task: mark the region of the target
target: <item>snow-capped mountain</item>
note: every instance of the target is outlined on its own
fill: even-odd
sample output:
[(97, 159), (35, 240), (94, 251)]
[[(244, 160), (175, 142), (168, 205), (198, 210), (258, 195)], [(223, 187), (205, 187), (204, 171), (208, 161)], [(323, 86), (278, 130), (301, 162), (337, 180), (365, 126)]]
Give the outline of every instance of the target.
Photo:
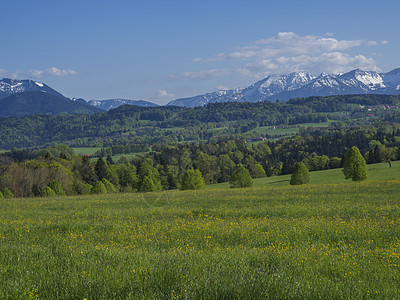
[(223, 102), (236, 101), (242, 101), (243, 97), (242, 93), (243, 89), (233, 89), (231, 90), (222, 90), (215, 92), (205, 94), (187, 98), (183, 98), (174, 100), (168, 103), (167, 106), (177, 106), (192, 107), (203, 106), (209, 103)]
[(60, 97), (65, 98), (63, 95), (43, 83), (31, 80), (19, 80), (15, 79), (3, 78), (0, 82), (0, 99), (5, 98), (9, 96), (17, 93), (28, 92), (42, 92), (51, 94)]
[(146, 107), (154, 107), (159, 106), (156, 104), (148, 101), (140, 100), (117, 99), (116, 99), (110, 99), (106, 100), (92, 100), (88, 101), (88, 104), (98, 108), (100, 109), (107, 110), (107, 111), (111, 109), (116, 108), (122, 105), (126, 104), (139, 106)]
[(236, 101), (256, 102), (261, 101), (286, 101), (292, 98), (315, 96), (344, 95), (347, 94), (400, 94), (400, 67), (387, 73), (379, 73), (372, 71), (364, 71), (357, 69), (344, 74), (331, 74), (323, 73), (318, 76), (305, 72), (295, 72), (288, 75), (271, 75), (246, 88), (215, 92), (193, 97), (178, 99), (170, 102), (168, 105), (184, 106), (189, 107), (203, 106), (209, 103)]

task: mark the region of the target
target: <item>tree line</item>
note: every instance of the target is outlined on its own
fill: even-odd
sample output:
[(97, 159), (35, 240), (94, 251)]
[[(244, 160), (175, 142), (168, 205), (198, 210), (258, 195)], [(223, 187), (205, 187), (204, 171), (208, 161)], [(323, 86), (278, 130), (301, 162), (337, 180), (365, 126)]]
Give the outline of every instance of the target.
[[(233, 176), (238, 169), (246, 169), (252, 179), (292, 173), (297, 163), (301, 162), (311, 171), (343, 167), (344, 155), (355, 145), (360, 149), (360, 153), (368, 163), (387, 162), (389, 167), (392, 160), (400, 160), (400, 126), (395, 124), (378, 123), (373, 125), (352, 127), (337, 126), (324, 130), (305, 132), (299, 136), (277, 140), (270, 140), (252, 144), (243, 139), (214, 139), (207, 142), (200, 142), (154, 145), (149, 153), (138, 154), (130, 161), (124, 157), (115, 163), (110, 156), (91, 161), (88, 157), (76, 155), (72, 149), (64, 145), (35, 150), (31, 149), (13, 149), (0, 155), (0, 190), (7, 188), (14, 196), (25, 197), (47, 195), (52, 192), (69, 195), (108, 192), (142, 192), (181, 188), (198, 185), (225, 182), (231, 181)], [(197, 183), (193, 182), (196, 177)]]
[[(399, 104), (399, 96), (387, 95), (348, 95), (344, 96), (314, 97), (294, 99), (287, 102), (261, 102), (253, 103), (241, 102), (213, 103), (203, 107), (190, 108), (176, 107), (142, 107), (125, 105), (107, 112), (90, 115), (62, 115), (58, 116), (44, 115), (34, 115), (23, 117), (0, 118), (0, 149), (23, 148), (41, 148), (57, 144), (66, 144), (77, 147), (111, 147), (115, 145), (140, 144), (174, 143), (186, 141), (204, 141), (216, 136), (224, 136), (246, 134), (261, 126), (266, 126), (324, 122), (328, 120), (339, 120), (348, 122), (355, 119), (357, 124), (367, 121), (368, 111), (359, 109), (357, 105), (392, 105)], [(399, 119), (398, 113), (394, 111), (378, 110), (374, 113), (379, 120), (393, 121)], [(343, 110), (349, 114), (340, 114)]]

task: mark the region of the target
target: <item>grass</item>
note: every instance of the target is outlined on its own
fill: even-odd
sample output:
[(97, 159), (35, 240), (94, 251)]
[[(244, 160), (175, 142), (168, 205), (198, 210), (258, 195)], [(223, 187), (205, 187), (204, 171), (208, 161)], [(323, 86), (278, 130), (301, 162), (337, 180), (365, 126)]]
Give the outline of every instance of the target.
[(32, 199), (0, 199), (0, 299), (270, 299), (398, 299), (400, 295), (399, 283), (400, 277), (400, 180), (370, 181), (358, 183), (348, 182), (344, 183), (297, 186), (261, 186), (245, 189), (222, 189), (191, 191), (175, 191), (141, 194), (123, 194)]
[(102, 147), (77, 147), (75, 148), (71, 148), (74, 150), (75, 154), (82, 155), (92, 155), (96, 152), (102, 149), (100, 148)]
[[(368, 165), (368, 180), (385, 180), (400, 179), (400, 161), (393, 161), (391, 169), (387, 163), (372, 164)], [(348, 182), (351, 180), (346, 180), (343, 175), (342, 168), (334, 169), (310, 172), (310, 184), (335, 184)], [(273, 176), (271, 177), (254, 179), (253, 183), (255, 187), (256, 186), (282, 186), (289, 185), (291, 175), (283, 175), (281, 176)], [(224, 183), (208, 185), (205, 187), (209, 189), (225, 188), (229, 188), (229, 182)]]
[(286, 124), (284, 128), (280, 128), (279, 126), (264, 126), (254, 129), (256, 132), (263, 135), (280, 136), (285, 135), (283, 136), (292, 135), (299, 133), (300, 128), (315, 127), (327, 127), (334, 121), (330, 120), (326, 122), (316, 123), (305, 123), (288, 126)]

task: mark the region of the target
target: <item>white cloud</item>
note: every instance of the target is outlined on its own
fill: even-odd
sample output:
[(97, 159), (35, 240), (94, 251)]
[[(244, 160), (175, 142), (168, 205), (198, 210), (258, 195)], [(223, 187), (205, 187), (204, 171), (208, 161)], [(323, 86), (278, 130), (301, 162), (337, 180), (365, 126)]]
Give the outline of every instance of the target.
[(273, 59), (261, 59), (247, 64), (240, 68), (232, 71), (256, 78), (264, 77), (272, 73), (286, 74), (292, 72), (305, 70), (317, 74), (322, 72), (333, 73), (339, 73), (349, 71), (358, 68), (366, 70), (380, 71), (376, 64), (375, 60), (361, 55), (352, 56), (348, 54), (339, 52), (331, 52), (327, 53), (323, 53), (317, 56), (302, 55), (298, 56), (271, 58)]
[(195, 72), (186, 72), (174, 74), (172, 74), (169, 76), (171, 79), (178, 80), (197, 80), (215, 78), (226, 76), (230, 74), (232, 70), (228, 69), (212, 69), (210, 70), (201, 71)]
[(70, 75), (76, 75), (77, 73), (77, 71), (73, 70), (65, 70), (59, 69), (55, 67), (53, 67), (43, 70), (29, 70), (28, 73), (35, 77), (39, 77), (57, 76), (62, 77)]
[(232, 60), (249, 60), (265, 58), (271, 59), (277, 57), (287, 56), (310, 55), (329, 52), (341, 51), (356, 47), (365, 46), (372, 46), (377, 45), (377, 41), (353, 40), (338, 40), (332, 37), (325, 37), (310, 35), (300, 36), (292, 32), (280, 32), (274, 37), (259, 40), (254, 42), (252, 45), (235, 49), (235, 50), (229, 53), (220, 53), (211, 58), (198, 58), (194, 59), (194, 62), (206, 62)]
[(225, 77), (235, 74), (260, 79), (272, 73), (285, 74), (296, 71), (308, 71), (317, 74), (322, 72), (335, 73), (345, 72), (356, 68), (379, 71), (376, 61), (371, 57), (367, 57), (360, 52), (357, 54), (350, 54), (346, 52), (351, 49), (358, 48), (373, 47), (379, 45), (384, 45), (388, 43), (387, 41), (379, 42), (359, 39), (349, 40), (341, 40), (334, 38), (332, 33), (328, 33), (324, 36), (308, 35), (302, 36), (292, 32), (280, 32), (276, 36), (256, 41), (249, 45), (235, 49), (230, 52), (217, 54), (212, 57), (204, 58), (195, 58), (192, 62), (201, 63), (209, 63), (218, 62), (221, 64), (231, 65), (234, 61), (236, 66), (217, 68), (194, 72), (187, 72), (170, 75), (170, 79), (181, 80), (187, 80), (210, 79), (220, 77)]
[(77, 74), (77, 71), (73, 70), (67, 70), (59, 69), (55, 67), (51, 67), (43, 70), (39, 70), (33, 69), (27, 71), (21, 70), (12, 70), (0, 69), (0, 76), (4, 77), (8, 77), (18, 79), (24, 79), (33, 77), (36, 78), (51, 77), (55, 76), (59, 77), (75, 75)]
[(169, 93), (165, 90), (160, 90), (157, 95), (157, 98), (160, 99), (171, 99), (175, 97), (175, 95), (171, 93)]

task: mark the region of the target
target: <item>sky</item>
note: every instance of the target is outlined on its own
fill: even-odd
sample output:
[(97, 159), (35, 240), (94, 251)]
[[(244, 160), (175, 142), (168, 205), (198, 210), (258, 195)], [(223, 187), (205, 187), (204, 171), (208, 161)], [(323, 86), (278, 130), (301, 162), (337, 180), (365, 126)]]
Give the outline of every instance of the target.
[(356, 68), (384, 72), (399, 68), (400, 36), (398, 32), (400, 28), (400, 1), (314, 0), (259, 1), (255, 0), (204, 0), (200, 1), (158, 0), (138, 1), (134, 0), (92, 1), (24, 0), (14, 1), (0, 0), (0, 78), (30, 79), (45, 83), (68, 97), (103, 100), (115, 98), (148, 100), (160, 104), (165, 104), (174, 99), (193, 96), (223, 89), (245, 87), (272, 74), (287, 74), (297, 71), (304, 71), (314, 73), (343, 73)]

